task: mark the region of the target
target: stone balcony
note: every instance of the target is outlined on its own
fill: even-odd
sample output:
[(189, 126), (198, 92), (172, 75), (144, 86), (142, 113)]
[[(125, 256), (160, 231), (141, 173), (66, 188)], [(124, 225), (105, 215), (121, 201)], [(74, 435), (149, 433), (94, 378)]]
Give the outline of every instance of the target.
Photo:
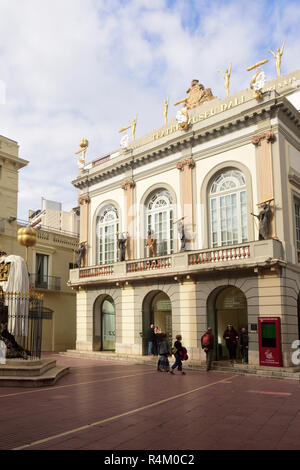
[(68, 284), (72, 287), (97, 284), (109, 284), (114, 283), (118, 285), (135, 280), (147, 280), (147, 279), (172, 277), (176, 279), (181, 276), (190, 276), (213, 270), (254, 269), (260, 266), (266, 265), (270, 266), (279, 260), (283, 261), (283, 251), (281, 242), (275, 239), (264, 240), (244, 243), (242, 244), (210, 249), (188, 251), (159, 257), (140, 259), (114, 263), (107, 265), (90, 266), (83, 268), (70, 270), (70, 278)]

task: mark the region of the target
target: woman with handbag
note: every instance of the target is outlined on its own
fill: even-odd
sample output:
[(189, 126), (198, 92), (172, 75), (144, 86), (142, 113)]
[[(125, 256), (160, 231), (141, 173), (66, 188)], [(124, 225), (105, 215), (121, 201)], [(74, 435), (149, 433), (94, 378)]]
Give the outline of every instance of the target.
[(169, 347), (166, 334), (161, 334), (161, 340), (159, 343), (159, 348), (158, 350), (159, 358), (157, 366), (157, 371), (160, 372), (169, 372), (170, 367), (168, 358), (169, 354)]

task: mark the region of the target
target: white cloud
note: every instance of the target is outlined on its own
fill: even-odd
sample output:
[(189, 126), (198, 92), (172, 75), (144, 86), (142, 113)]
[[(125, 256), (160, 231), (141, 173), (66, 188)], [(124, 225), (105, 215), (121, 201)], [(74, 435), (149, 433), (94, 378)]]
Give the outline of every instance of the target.
[[(275, 63), (268, 50), (281, 46), (283, 39), (287, 41), (282, 63), (283, 73), (299, 68), (299, 13), (296, 2), (277, 2), (257, 1), (251, 2), (251, 10), (247, 1), (173, 1), (168, 9), (166, 0), (111, 0), (107, 2), (99, 0), (0, 0), (0, 79), (6, 84), (6, 105), (0, 104), (0, 133), (18, 141), (20, 145), (20, 156), (30, 160), (30, 165), (20, 171), (19, 217), (26, 218), (28, 208), (39, 208), (41, 196), (63, 202), (66, 209), (76, 205), (77, 193), (70, 183), (77, 173), (75, 152), (82, 137), (86, 137), (90, 142), (87, 158), (93, 159), (117, 148), (119, 144), (118, 130), (138, 113), (137, 137), (162, 124), (162, 102), (169, 93), (172, 102), (183, 97), (192, 79), (197, 78), (220, 97), (225, 95), (223, 80), (216, 70), (225, 70), (232, 61), (231, 92), (248, 87), (249, 77), (245, 67), (268, 56), (270, 60), (265, 69), (270, 78), (275, 77)], [(175, 116), (175, 108), (169, 112)]]

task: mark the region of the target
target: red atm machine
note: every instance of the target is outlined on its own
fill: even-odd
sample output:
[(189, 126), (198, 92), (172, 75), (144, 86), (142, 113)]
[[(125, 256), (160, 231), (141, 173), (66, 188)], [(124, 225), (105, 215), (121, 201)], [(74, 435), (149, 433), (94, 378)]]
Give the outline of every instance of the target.
[(260, 365), (265, 366), (281, 367), (282, 365), (281, 335), (280, 317), (258, 317), (259, 341), (259, 349)]

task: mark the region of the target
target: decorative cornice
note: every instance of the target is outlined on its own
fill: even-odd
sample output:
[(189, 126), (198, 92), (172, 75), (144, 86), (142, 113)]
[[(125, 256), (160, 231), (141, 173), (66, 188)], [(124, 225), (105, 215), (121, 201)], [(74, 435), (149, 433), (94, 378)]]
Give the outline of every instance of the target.
[(132, 179), (127, 179), (129, 180), (125, 180), (121, 185), (121, 188), (126, 191), (129, 189), (131, 189), (135, 187), (135, 181)]
[(290, 169), (288, 176), (289, 182), (293, 185), (299, 189), (300, 189), (300, 174), (294, 170)]
[(83, 196), (81, 196), (78, 200), (78, 204), (81, 205), (89, 204), (90, 202), (90, 197), (87, 195)]
[(195, 162), (192, 157), (191, 157), (187, 159), (179, 162), (177, 162), (176, 167), (178, 170), (183, 171), (184, 167), (187, 166), (189, 167), (187, 168), (193, 169), (195, 166)]
[(273, 143), (275, 140), (275, 135), (273, 131), (268, 131), (266, 132), (252, 137), (252, 144), (255, 145), (259, 146), (261, 145), (261, 141), (265, 139), (267, 143)]

